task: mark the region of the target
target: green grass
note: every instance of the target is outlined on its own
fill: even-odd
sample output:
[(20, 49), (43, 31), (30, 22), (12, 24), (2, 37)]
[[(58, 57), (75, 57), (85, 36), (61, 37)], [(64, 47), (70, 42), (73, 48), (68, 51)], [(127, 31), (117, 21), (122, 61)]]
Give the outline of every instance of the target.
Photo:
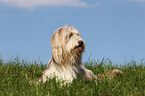
[[(17, 58), (13, 59), (15, 60), (11, 60), (5, 63), (1, 58), (0, 61), (0, 96), (48, 96), (46, 95), (53, 96), (105, 96), (145, 96), (145, 66), (143, 66), (143, 62), (138, 63), (138, 65), (135, 61), (131, 61), (131, 62), (122, 66), (113, 65), (111, 61), (103, 59), (102, 61), (93, 61), (85, 63), (85, 66), (89, 69), (93, 71), (96, 75), (105, 73), (109, 70), (115, 69), (116, 68), (121, 70), (125, 73), (121, 75), (112, 80), (108, 79), (104, 79), (96, 82), (95, 80), (90, 81), (86, 80), (74, 80), (72, 84), (69, 84), (61, 86), (60, 87), (61, 83), (57, 82), (56, 84), (55, 79), (50, 80), (50, 82), (36, 84), (39, 77), (41, 77), (42, 73), (46, 68), (47, 64), (42, 64), (42, 62), (36, 63), (38, 62), (27, 62), (24, 60), (20, 60)], [(30, 80), (34, 81), (32, 82), (34, 83), (30, 83)]]

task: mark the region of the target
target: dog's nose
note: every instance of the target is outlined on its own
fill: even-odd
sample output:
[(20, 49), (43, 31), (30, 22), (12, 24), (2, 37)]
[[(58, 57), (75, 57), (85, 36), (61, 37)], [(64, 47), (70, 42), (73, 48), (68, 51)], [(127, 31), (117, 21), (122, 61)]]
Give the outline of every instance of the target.
[(85, 43), (81, 40), (78, 41), (79, 46), (81, 46)]

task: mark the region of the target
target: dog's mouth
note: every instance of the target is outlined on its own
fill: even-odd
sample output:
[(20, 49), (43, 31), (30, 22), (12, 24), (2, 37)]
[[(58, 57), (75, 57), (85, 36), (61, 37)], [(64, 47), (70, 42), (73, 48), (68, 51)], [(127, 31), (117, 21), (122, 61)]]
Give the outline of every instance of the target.
[(82, 41), (78, 41), (78, 45), (74, 47), (74, 49), (79, 51), (83, 51), (84, 47), (84, 42)]
[(83, 50), (85, 48), (81, 45), (79, 45), (74, 48), (74, 49)]

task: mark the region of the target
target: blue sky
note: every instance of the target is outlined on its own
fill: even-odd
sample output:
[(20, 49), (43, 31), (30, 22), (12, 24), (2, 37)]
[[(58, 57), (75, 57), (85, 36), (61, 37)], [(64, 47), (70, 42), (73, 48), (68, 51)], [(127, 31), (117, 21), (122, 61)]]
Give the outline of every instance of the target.
[(86, 51), (83, 57), (83, 62), (87, 61), (91, 55), (91, 59), (97, 59), (101, 60), (103, 57), (111, 59), (112, 62), (117, 63), (123, 63), (124, 61), (129, 62), (133, 59), (139, 62), (143, 58), (145, 57), (145, 0), (60, 0), (15, 0), (0, 0), (0, 54), (4, 60), (8, 60), (12, 57), (19, 55), (21, 59), (34, 60), (38, 60), (39, 56), (44, 63), (48, 62), (51, 55), (51, 50), (50, 39), (54, 31), (58, 28), (67, 24), (70, 26), (74, 26), (78, 29), (86, 43)]

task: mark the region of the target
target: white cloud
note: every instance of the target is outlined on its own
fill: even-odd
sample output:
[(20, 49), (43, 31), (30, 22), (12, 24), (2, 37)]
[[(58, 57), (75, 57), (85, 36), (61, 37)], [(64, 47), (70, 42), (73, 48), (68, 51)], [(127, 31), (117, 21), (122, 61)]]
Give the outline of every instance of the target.
[(27, 8), (32, 9), (39, 6), (66, 6), (81, 7), (87, 7), (88, 5), (86, 3), (79, 0), (0, 0), (0, 2), (4, 2), (3, 3), (17, 7), (23, 8)]

